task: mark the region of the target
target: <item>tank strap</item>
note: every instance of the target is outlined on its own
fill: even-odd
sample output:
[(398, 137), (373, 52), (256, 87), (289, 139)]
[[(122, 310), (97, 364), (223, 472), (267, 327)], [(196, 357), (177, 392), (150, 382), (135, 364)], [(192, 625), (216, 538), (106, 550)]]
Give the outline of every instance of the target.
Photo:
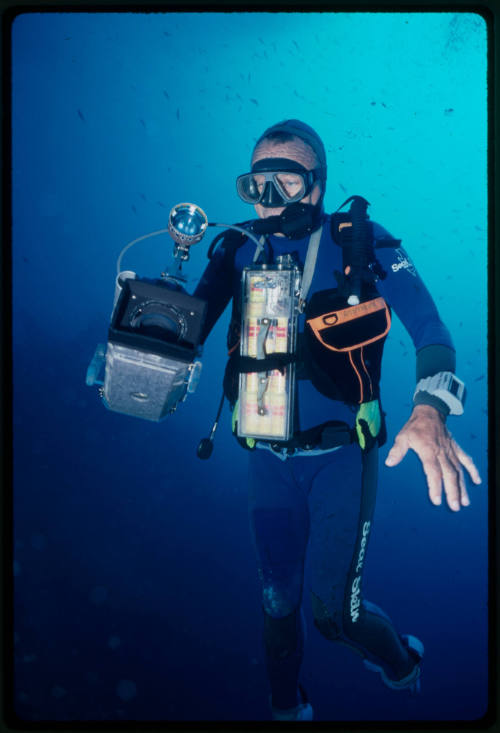
[(236, 370), (241, 373), (266, 372), (276, 369), (282, 372), (286, 366), (299, 360), (296, 354), (286, 353), (272, 353), (262, 359), (258, 359), (254, 357), (235, 355), (233, 363)]

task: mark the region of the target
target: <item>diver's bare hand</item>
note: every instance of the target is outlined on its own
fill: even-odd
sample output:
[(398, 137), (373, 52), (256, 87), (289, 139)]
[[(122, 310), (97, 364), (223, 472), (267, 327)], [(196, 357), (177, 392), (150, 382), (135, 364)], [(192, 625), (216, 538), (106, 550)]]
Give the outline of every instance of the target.
[(400, 463), (410, 448), (417, 453), (426, 476), (431, 503), (441, 505), (443, 482), (448, 506), (454, 511), (459, 511), (460, 505), (467, 506), (471, 503), (466, 488), (462, 466), (466, 468), (474, 484), (481, 484), (480, 475), (471, 457), (464, 452), (452, 437), (436, 409), (428, 405), (416, 405), (408, 421), (398, 434), (385, 462), (387, 466), (394, 466)]

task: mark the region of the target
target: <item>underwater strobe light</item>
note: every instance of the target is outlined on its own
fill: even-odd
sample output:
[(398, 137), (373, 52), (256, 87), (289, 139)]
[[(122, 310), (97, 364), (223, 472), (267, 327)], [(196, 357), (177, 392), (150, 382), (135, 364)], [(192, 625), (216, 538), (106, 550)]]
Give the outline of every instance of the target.
[(190, 246), (200, 241), (205, 233), (208, 226), (207, 217), (201, 208), (195, 204), (187, 203), (176, 204), (171, 210), (169, 217), (168, 230), (180, 250), (186, 250), (186, 256), (182, 255), (183, 259), (188, 259), (188, 250)]

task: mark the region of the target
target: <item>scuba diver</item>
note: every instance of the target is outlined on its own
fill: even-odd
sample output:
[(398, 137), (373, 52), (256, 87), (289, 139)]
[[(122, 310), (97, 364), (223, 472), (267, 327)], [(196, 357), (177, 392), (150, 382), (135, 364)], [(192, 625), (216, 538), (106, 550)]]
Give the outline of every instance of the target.
[[(258, 139), (251, 158), (251, 171), (237, 178), (238, 196), (254, 207), (258, 218), (240, 224), (240, 231), (226, 230), (212, 242), (209, 262), (193, 294), (208, 304), (202, 344), (232, 298), (232, 314), (228, 334), (229, 357), (223, 386), (233, 412), (233, 431), (249, 458), (249, 512), (262, 592), (263, 630), (272, 717), (276, 720), (313, 720), (313, 711), (299, 677), (304, 648), (303, 587), (306, 546), (310, 554), (311, 580), (310, 595), (315, 626), (327, 640), (345, 644), (362, 655), (365, 666), (379, 673), (384, 683), (395, 690), (418, 691), (424, 645), (416, 637), (398, 633), (390, 618), (377, 605), (362, 598), (362, 574), (373, 518), (377, 485), (379, 447), (387, 440), (379, 390), (382, 349), (394, 310), (409, 333), (416, 349), (416, 385), (411, 416), (396, 437), (384, 465), (397, 466), (411, 448), (419, 457), (426, 477), (430, 502), (441, 505), (443, 491), (452, 512), (470, 504), (463, 467), (476, 485), (482, 482), (472, 459), (459, 447), (445, 425), (448, 414), (462, 414), (466, 387), (455, 375), (455, 352), (451, 337), (402, 243), (366, 215), (368, 201), (353, 195), (349, 212), (326, 214), (323, 205), (327, 176), (326, 150), (315, 130), (299, 120), (287, 120), (271, 126)], [(286, 315), (261, 309), (295, 300), (297, 307)], [(279, 348), (280, 338), (294, 346)]]

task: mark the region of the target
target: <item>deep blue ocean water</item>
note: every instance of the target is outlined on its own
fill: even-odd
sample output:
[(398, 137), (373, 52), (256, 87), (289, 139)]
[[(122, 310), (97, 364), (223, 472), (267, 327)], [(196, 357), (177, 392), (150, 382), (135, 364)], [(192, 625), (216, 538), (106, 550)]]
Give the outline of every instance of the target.
[[(382, 391), (390, 438), (382, 451), (379, 496), (365, 572), (365, 596), (388, 611), (400, 631), (421, 637), (426, 648), (421, 694), (416, 698), (387, 689), (348, 649), (327, 643), (313, 627), (307, 594), (308, 636), (302, 676), (319, 721), (424, 721), (477, 720), (487, 707), (487, 540), (487, 325), (486, 26), (481, 16), (469, 13), (312, 13), (142, 14), (28, 13), (17, 17), (12, 28), (14, 532), (14, 707), (25, 721), (72, 720), (268, 720), (268, 693), (261, 640), (261, 603), (247, 520), (245, 455), (230, 435), (230, 415), (224, 411), (211, 460), (203, 463), (194, 455), (199, 439), (208, 434), (218, 404), (225, 353), (226, 311), (205, 346), (200, 388), (166, 421), (156, 424), (106, 411), (96, 391), (85, 386), (85, 373), (98, 341), (105, 342), (113, 300), (116, 256), (128, 241), (166, 226), (170, 207), (184, 200), (200, 204), (211, 221), (236, 222), (253, 215), (235, 193), (234, 177), (247, 170), (254, 141), (269, 124), (293, 116), (317, 129), (328, 151), (329, 177), (325, 206), (332, 212), (351, 194), (364, 195), (371, 203), (370, 215), (403, 242), (434, 298), (457, 348), (457, 372), (469, 388), (465, 416), (447, 421), (458, 443), (473, 456), (484, 480), (479, 488), (469, 483), (471, 506), (455, 514), (429, 504), (422, 469), (413, 453), (394, 469), (383, 467), (383, 459), (410, 412), (415, 378), (414, 348), (396, 317), (385, 349)], [(123, 267), (156, 278), (170, 261), (172, 244), (167, 235), (139, 243), (124, 256)], [(207, 238), (194, 248), (187, 269), (191, 289), (206, 265)]]

